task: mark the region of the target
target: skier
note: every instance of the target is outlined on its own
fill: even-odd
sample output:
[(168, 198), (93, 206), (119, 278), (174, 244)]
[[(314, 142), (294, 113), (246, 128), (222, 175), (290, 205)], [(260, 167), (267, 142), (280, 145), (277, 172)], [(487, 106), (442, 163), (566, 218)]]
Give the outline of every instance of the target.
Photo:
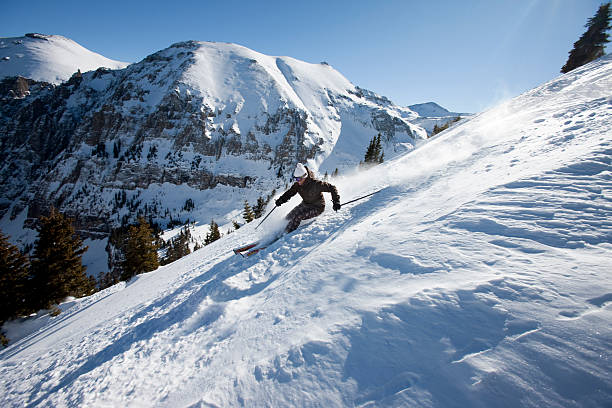
[(288, 233), (293, 231), (299, 226), (301, 221), (315, 217), (323, 213), (325, 206), (325, 202), (322, 192), (331, 192), (334, 211), (338, 211), (341, 207), (339, 195), (335, 186), (329, 183), (323, 181), (317, 180), (311, 170), (299, 162), (293, 174), (295, 182), (290, 188), (275, 201), (276, 206), (280, 206), (286, 202), (298, 192), (304, 201), (290, 211), (286, 218), (289, 221), (284, 231)]

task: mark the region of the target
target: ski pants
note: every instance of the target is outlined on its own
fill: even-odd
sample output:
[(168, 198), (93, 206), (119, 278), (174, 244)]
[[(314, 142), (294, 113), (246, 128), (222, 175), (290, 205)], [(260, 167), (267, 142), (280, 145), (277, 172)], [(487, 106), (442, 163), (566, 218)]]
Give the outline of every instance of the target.
[(300, 225), (301, 221), (308, 219), (313, 218), (319, 215), (324, 212), (325, 206), (315, 206), (306, 204), (302, 202), (287, 214), (286, 219), (289, 221), (285, 229), (287, 233), (294, 231)]

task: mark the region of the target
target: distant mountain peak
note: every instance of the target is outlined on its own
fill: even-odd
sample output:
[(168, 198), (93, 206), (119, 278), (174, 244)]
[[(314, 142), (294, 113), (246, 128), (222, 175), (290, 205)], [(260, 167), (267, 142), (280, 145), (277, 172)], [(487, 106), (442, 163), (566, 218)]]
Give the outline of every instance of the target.
[(425, 102), (427, 103), (416, 104), (408, 106), (411, 110), (417, 113), (423, 117), (436, 117), (459, 116), (470, 115), (466, 113), (451, 112), (445, 108), (434, 102)]
[[(49, 38), (53, 36), (39, 33), (26, 33), (25, 36), (31, 38), (39, 39), (43, 40), (48, 41)], [(56, 36), (57, 38), (62, 37), (60, 36)]]
[(469, 117), (473, 114), (467, 113), (450, 112), (445, 108), (434, 102), (428, 102), (424, 103), (411, 105), (408, 108), (420, 116), (412, 121), (426, 129), (429, 135), (433, 133), (435, 126), (443, 126), (458, 117)]
[(71, 39), (58, 35), (50, 35), (38, 33), (27, 33), (24, 37), (0, 38), (0, 79), (7, 77), (18, 76), (43, 82), (58, 84), (68, 80), (77, 71), (85, 72), (102, 67), (114, 69), (120, 69), (126, 67), (129, 63), (112, 60), (83, 47)]

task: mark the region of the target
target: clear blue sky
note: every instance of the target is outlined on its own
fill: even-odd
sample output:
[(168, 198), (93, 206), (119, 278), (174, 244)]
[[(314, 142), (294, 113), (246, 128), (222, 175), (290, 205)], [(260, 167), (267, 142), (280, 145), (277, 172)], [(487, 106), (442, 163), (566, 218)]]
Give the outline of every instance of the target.
[(557, 76), (574, 43), (585, 30), (586, 20), (594, 15), (602, 1), (596, 0), (320, 0), (297, 1), (218, 0), (156, 1), (109, 0), (90, 2), (63, 0), (3, 0), (0, 6), (0, 37), (21, 36), (28, 32), (64, 35), (91, 50), (112, 59), (135, 62), (176, 42), (188, 40), (215, 41), (237, 43), (267, 55), (288, 56), (314, 63), (326, 61), (356, 85), (379, 93), (402, 105), (434, 101), (453, 111), (478, 112), (505, 98), (517, 95)]

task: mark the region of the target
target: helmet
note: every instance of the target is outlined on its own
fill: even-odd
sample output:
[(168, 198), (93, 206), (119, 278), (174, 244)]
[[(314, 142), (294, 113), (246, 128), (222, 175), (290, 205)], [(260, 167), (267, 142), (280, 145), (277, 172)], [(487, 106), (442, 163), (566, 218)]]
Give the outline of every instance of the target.
[(307, 175), (307, 171), (304, 165), (300, 163), (298, 163), (295, 170), (293, 174), (294, 177), (303, 177)]

